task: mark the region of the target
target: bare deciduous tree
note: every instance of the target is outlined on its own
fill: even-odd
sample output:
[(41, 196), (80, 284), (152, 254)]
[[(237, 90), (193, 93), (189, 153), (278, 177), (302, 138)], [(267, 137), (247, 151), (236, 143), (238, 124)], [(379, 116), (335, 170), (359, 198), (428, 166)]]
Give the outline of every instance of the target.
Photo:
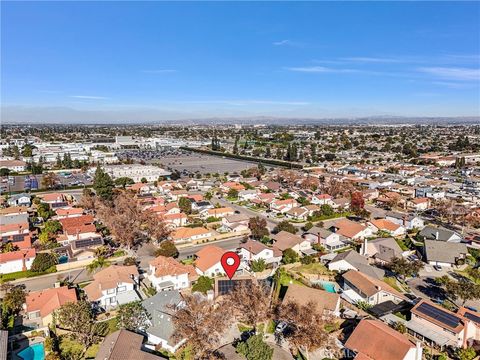
[(289, 323), (290, 327), (285, 336), (291, 343), (297, 347), (307, 351), (311, 351), (321, 347), (329, 348), (333, 348), (333, 339), (326, 330), (326, 326), (331, 324), (331, 319), (325, 316), (318, 311), (315, 303), (311, 302), (304, 305), (300, 305), (295, 302), (289, 302), (279, 306), (279, 317)]
[(251, 282), (242, 281), (241, 283), (237, 285), (234, 289), (226, 298), (226, 300), (233, 314), (237, 320), (254, 327), (255, 330), (257, 324), (268, 319), (270, 316), (270, 297), (268, 291), (264, 286)]
[(190, 346), (195, 359), (209, 359), (214, 357), (214, 353), (220, 339), (220, 335), (224, 332), (230, 323), (231, 315), (226, 306), (215, 304), (196, 294), (197, 295), (188, 295), (184, 296), (185, 305), (181, 308), (176, 310), (173, 316), (173, 323), (175, 327), (173, 338), (176, 342), (186, 338), (186, 345)]

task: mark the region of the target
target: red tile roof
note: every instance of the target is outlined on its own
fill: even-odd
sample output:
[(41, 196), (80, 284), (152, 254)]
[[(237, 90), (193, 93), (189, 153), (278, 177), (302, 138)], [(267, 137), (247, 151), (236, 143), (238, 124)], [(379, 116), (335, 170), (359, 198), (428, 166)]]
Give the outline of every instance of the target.
[(70, 289), (65, 286), (58, 288), (51, 288), (40, 291), (31, 292), (27, 295), (26, 300), (26, 311), (29, 312), (40, 311), (41, 317), (45, 317), (63, 305), (70, 302), (77, 302), (77, 297), (75, 288)]

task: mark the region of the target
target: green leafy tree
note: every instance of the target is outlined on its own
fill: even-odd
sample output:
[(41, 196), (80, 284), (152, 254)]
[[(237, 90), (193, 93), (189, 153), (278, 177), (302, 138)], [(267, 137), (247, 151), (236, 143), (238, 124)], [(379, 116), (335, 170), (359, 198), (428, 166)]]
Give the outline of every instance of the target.
[(88, 273), (92, 273), (96, 271), (97, 270), (105, 268), (109, 266), (110, 266), (111, 263), (103, 257), (101, 256), (99, 257), (88, 265), (87, 266), (86, 268)]
[(144, 184), (148, 182), (146, 178), (144, 177), (142, 177), (140, 181), (142, 182), (140, 183), (144, 183)]
[(263, 341), (263, 336), (260, 334), (249, 337), (247, 341), (238, 343), (236, 347), (236, 351), (244, 356), (248, 360), (271, 360), (273, 357), (273, 348)]
[(115, 178), (114, 184), (117, 186), (121, 186), (122, 188), (126, 188), (127, 185), (131, 185), (135, 183), (134, 182), (132, 178), (128, 177), (121, 177), (116, 179)]
[(463, 300), (463, 305), (469, 300), (474, 300), (480, 298), (480, 285), (478, 285), (468, 279), (461, 279), (458, 281), (453, 280), (446, 275), (436, 279), (436, 281), (439, 285), (443, 286), (446, 292), (451, 298), (455, 299), (459, 298)]
[(42, 272), (46, 271), (57, 264), (58, 264), (58, 257), (56, 254), (52, 253), (38, 253), (32, 263), (31, 269), (29, 269), (33, 272)]
[(22, 309), (23, 304), (25, 303), (26, 294), (25, 285), (14, 285), (9, 283), (5, 283), (0, 286), (0, 290), (5, 294), (2, 300), (1, 304), (3, 312), (11, 314), (18, 314)]
[(459, 348), (455, 351), (455, 355), (458, 360), (471, 360), (475, 359), (476, 355), (476, 353), (475, 349), (474, 349), (470, 347), (466, 348)]
[(62, 230), (62, 226), (60, 222), (56, 220), (48, 220), (44, 225), (43, 231), (45, 231), (49, 233), (55, 234)]
[(402, 278), (411, 277), (418, 275), (419, 271), (424, 267), (424, 263), (422, 261), (418, 260), (413, 261), (409, 261), (402, 257), (393, 257), (387, 266), (390, 270)]
[(116, 319), (118, 328), (122, 329), (122, 328), (133, 331), (144, 330), (148, 325), (150, 317), (148, 313), (140, 301), (136, 301), (121, 305), (120, 306), (117, 313)]
[(264, 259), (260, 259), (256, 260), (253, 260), (250, 264), (250, 266), (253, 272), (261, 272), (265, 270), (266, 268), (266, 263)]
[(303, 227), (305, 231), (309, 231), (313, 226), (313, 223), (312, 222), (308, 222), (303, 226), (305, 227)]
[(109, 174), (107, 174), (98, 164), (95, 174), (93, 182), (93, 187), (98, 197), (99, 197), (103, 200), (110, 201), (113, 197), (113, 189), (114, 185), (112, 180)]
[(200, 292), (204, 294), (208, 293), (206, 292), (213, 289), (213, 280), (210, 278), (206, 276), (200, 276), (197, 280), (197, 281), (192, 287), (192, 292)]
[(70, 302), (63, 305), (55, 312), (55, 318), (58, 325), (62, 328), (70, 331), (69, 335), (73, 340), (77, 341), (84, 346), (85, 350), (101, 338), (98, 337), (102, 332), (101, 327), (95, 323), (95, 317), (91, 305), (88, 301), (82, 300), (75, 303)]
[(237, 190), (233, 188), (232, 188), (228, 191), (227, 195), (229, 198), (236, 199), (238, 198), (238, 194), (239, 194)]
[(285, 220), (276, 225), (278, 226), (276, 226), (273, 231), (275, 233), (277, 233), (283, 231), (290, 232), (288, 233), (296, 234), (298, 229), (292, 224), (289, 221)]
[(328, 217), (333, 216), (335, 212), (331, 205), (325, 204), (324, 204), (320, 206), (320, 210), (322, 214), (323, 215)]
[(161, 256), (177, 258), (179, 254), (178, 250), (173, 242), (169, 240), (165, 240), (160, 243), (160, 247), (155, 251), (155, 256)]
[(191, 200), (185, 197), (181, 197), (178, 202), (178, 205), (182, 212), (183, 212), (186, 214), (191, 214), (192, 210), (192, 204)]
[(299, 255), (292, 249), (289, 248), (283, 251), (283, 253), (282, 262), (285, 264), (289, 264), (293, 263), (298, 262), (299, 258)]
[(49, 205), (45, 203), (39, 203), (37, 207), (37, 214), (38, 216), (43, 218), (44, 222), (45, 221), (55, 214), (54, 213), (52, 210), (51, 210)]
[(137, 263), (137, 259), (134, 257), (128, 257), (124, 259), (123, 264), (125, 266), (129, 266), (136, 265)]

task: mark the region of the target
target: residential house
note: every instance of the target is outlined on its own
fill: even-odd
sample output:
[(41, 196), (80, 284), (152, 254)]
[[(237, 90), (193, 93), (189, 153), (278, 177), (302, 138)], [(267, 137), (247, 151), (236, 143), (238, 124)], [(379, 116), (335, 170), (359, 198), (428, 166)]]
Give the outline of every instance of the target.
[(33, 249), (27, 249), (15, 251), (4, 253), (0, 253), (0, 274), (5, 274), (29, 270), (31, 267), (36, 255), (36, 251), (32, 248)]
[(272, 235), (273, 247), (279, 250), (283, 253), (287, 249), (292, 249), (300, 255), (311, 255), (317, 253), (312, 248), (311, 242), (305, 239), (300, 236), (292, 234), (286, 231), (280, 231), (279, 233)]
[(184, 302), (178, 290), (171, 290), (167, 291), (162, 291), (151, 297), (146, 299), (141, 303), (149, 315), (148, 325), (145, 331), (148, 337), (148, 343), (149, 343), (173, 353), (175, 353), (186, 340), (177, 341), (173, 340), (174, 327), (172, 317), (175, 311), (183, 306)]
[(458, 233), (454, 231), (441, 227), (437, 227), (429, 225), (422, 229), (419, 234), (422, 237), (426, 240), (433, 240), (445, 242), (460, 242), (463, 240), (462, 236)]
[(337, 294), (296, 284), (289, 284), (287, 290), (283, 299), (283, 303), (294, 302), (300, 305), (307, 305), (312, 302), (316, 309), (320, 314), (329, 315), (340, 316), (340, 296)]
[(346, 219), (336, 220), (333, 226), (328, 229), (351, 240), (360, 240), (370, 236), (373, 234), (370, 228), (359, 223)]
[(196, 202), (192, 202), (192, 210), (194, 211), (201, 212), (207, 209), (211, 209), (214, 208), (214, 205), (208, 201), (204, 200)]
[(466, 244), (464, 243), (449, 242), (433, 240), (425, 240), (424, 252), (425, 260), (428, 264), (448, 267), (452, 267), (453, 265), (457, 264), (459, 260), (464, 260), (468, 254), (468, 250)]
[(139, 274), (136, 265), (128, 266), (110, 265), (110, 266), (100, 271), (93, 275), (93, 281), (84, 288), (84, 289), (89, 301), (100, 307), (108, 309), (113, 308), (119, 305), (138, 300), (140, 299), (136, 291), (139, 282)]
[(337, 198), (333, 200), (334, 205), (333, 206), (334, 209), (339, 210), (344, 210), (349, 208), (350, 204), (350, 199), (346, 198)]
[(184, 227), (179, 227), (170, 234), (170, 238), (176, 243), (194, 242), (207, 239), (212, 236), (212, 231), (203, 227), (196, 227), (192, 228)]
[(208, 209), (203, 210), (200, 214), (202, 218), (207, 218), (211, 217), (218, 218), (222, 218), (228, 215), (232, 215), (236, 212), (230, 207), (222, 207), (218, 208), (214, 208)]
[(285, 213), (292, 209), (293, 208), (298, 206), (297, 200), (293, 199), (286, 199), (284, 200), (275, 200), (270, 203), (270, 210), (275, 213)]
[(242, 260), (249, 262), (258, 260), (263, 259), (267, 264), (272, 263), (279, 263), (282, 258), (282, 252), (277, 248), (273, 247), (269, 247), (258, 241), (248, 240), (247, 242), (240, 244), (240, 246), (237, 250), (237, 252), (240, 256)]
[(312, 197), (310, 202), (313, 204), (318, 205), (329, 205), (333, 207), (335, 204), (332, 197), (328, 194), (314, 194)]
[(239, 200), (244, 201), (250, 201), (256, 198), (258, 192), (256, 189), (252, 189), (250, 190), (240, 190), (238, 196)]
[(245, 186), (237, 182), (231, 181), (227, 182), (226, 182), (221, 185), (220, 188), (224, 193), (228, 193), (231, 190), (241, 191), (245, 190)]
[(22, 194), (15, 194), (8, 198), (7, 202), (9, 206), (27, 206), (27, 207), (31, 205), (31, 197), (29, 194), (25, 193), (20, 193)]
[(407, 201), (407, 207), (410, 209), (417, 211), (423, 211), (429, 209), (431, 205), (431, 201), (429, 198), (423, 197), (425, 198), (415, 198)]
[(363, 244), (360, 252), (363, 256), (373, 258), (377, 262), (383, 264), (389, 263), (393, 258), (397, 257), (401, 257), (403, 252), (402, 250), (394, 238), (378, 238), (373, 240), (367, 241), (365, 240)]
[(354, 250), (346, 251), (338, 254), (328, 263), (328, 269), (332, 271), (337, 271), (342, 272), (352, 270), (356, 270), (361, 272), (365, 274), (378, 279), (382, 279), (385, 273), (384, 271), (369, 264), (367, 259)]
[(194, 264), (196, 272), (200, 275), (205, 275), (210, 277), (214, 277), (220, 275), (224, 275), (225, 273), (220, 261), (222, 256), (226, 251), (214, 245), (208, 245), (198, 251), (195, 255), (195, 260)]
[(84, 208), (79, 208), (67, 207), (65, 208), (60, 208), (56, 209), (56, 219), (58, 220), (66, 218), (77, 217), (82, 216), (84, 212)]
[(188, 221), (188, 216), (184, 213), (175, 213), (173, 214), (164, 214), (160, 216), (167, 225), (169, 225), (174, 228), (181, 227), (187, 225)]
[(60, 287), (50, 288), (39, 291), (32, 291), (27, 294), (24, 306), (25, 312), (29, 321), (37, 323), (40, 327), (45, 326), (52, 325), (54, 312), (62, 306), (68, 303), (73, 303), (77, 302), (77, 296), (75, 288), (69, 288), (65, 286)]
[(228, 215), (222, 218), (222, 228), (226, 230), (227, 231), (237, 232), (241, 232), (248, 231), (249, 229), (248, 225), (249, 221), (249, 217), (243, 214), (236, 214), (232, 215)]
[(373, 233), (377, 233), (381, 231), (387, 233), (392, 236), (395, 237), (405, 235), (406, 231), (406, 229), (401, 225), (397, 223), (384, 219), (374, 219), (376, 220), (371, 220), (368, 224)]
[(362, 302), (373, 306), (387, 301), (391, 301), (396, 304), (397, 304), (404, 300), (408, 300), (404, 295), (380, 279), (369, 276), (356, 270), (350, 270), (342, 275), (343, 281), (343, 288), (342, 297), (350, 303), (357, 303)]
[(123, 329), (122, 329), (106, 336), (102, 343), (94, 360), (123, 360), (127, 359), (144, 360), (159, 360), (164, 358), (159, 356), (158, 356), (144, 350), (143, 342), (144, 338), (142, 335)]
[(418, 343), (414, 344), (404, 335), (388, 326), (388, 325), (380, 321), (371, 319), (363, 319), (355, 328), (345, 343), (345, 357), (360, 360), (422, 360), (422, 347)]
[(327, 229), (322, 228), (314, 226), (309, 230), (302, 235), (305, 239), (309, 240), (312, 244), (316, 243), (322, 245), (325, 249), (329, 251), (333, 251), (345, 248), (349, 246), (349, 242), (348, 239), (338, 233), (332, 232)]
[(5, 168), (13, 172), (22, 172), (26, 170), (27, 168), (27, 164), (25, 161), (17, 160), (0, 160), (0, 168)]
[(309, 216), (309, 211), (303, 207), (294, 207), (285, 213), (285, 216), (288, 218), (299, 221), (306, 221), (308, 216)]
[(149, 269), (146, 277), (148, 278), (152, 285), (157, 291), (174, 290), (184, 289), (190, 287), (191, 281), (196, 279), (197, 275), (193, 266), (189, 265), (184, 265), (169, 257), (159, 256), (149, 262)]
[(390, 211), (386, 213), (386, 220), (388, 220), (403, 226), (408, 230), (415, 229), (423, 229), (425, 226), (423, 219), (415, 215), (404, 213)]
[(63, 207), (68, 207), (69, 205), (68, 200), (66, 195), (62, 193), (49, 193), (41, 195), (37, 196), (40, 197), (42, 202), (47, 204), (49, 205), (51, 209), (55, 209)]
[(469, 339), (479, 340), (478, 334), (474, 332), (468, 333), (469, 327), (465, 325), (468, 321), (465, 317), (450, 311), (445, 308), (422, 299), (411, 309), (411, 319), (405, 323), (409, 334), (411, 334), (421, 339), (429, 345), (443, 349), (448, 346), (457, 347), (466, 347)]

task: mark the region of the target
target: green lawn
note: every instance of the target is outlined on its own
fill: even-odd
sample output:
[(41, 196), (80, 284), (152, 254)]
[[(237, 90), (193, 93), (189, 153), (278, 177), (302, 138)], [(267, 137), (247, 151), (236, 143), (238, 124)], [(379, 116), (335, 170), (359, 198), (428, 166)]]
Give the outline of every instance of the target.
[(303, 285), (300, 281), (293, 279), (294, 278), (287, 273), (282, 273), (280, 279), (280, 285), (284, 286), (288, 286), (292, 283), (300, 285)]
[(331, 273), (323, 264), (319, 263), (310, 263), (312, 264), (302, 265), (292, 268), (293, 271), (301, 273), (311, 274), (326, 275), (330, 275)]
[(395, 278), (393, 277), (386, 277), (382, 280), (386, 283), (392, 287), (396, 290), (400, 292), (402, 292), (401, 288), (399, 287)]

